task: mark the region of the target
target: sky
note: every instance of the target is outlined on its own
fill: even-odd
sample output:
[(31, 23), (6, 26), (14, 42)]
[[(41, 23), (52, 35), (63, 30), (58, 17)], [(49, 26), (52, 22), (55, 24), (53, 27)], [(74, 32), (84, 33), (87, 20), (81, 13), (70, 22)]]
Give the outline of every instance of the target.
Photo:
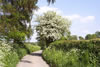
[[(51, 11), (55, 11), (62, 16), (70, 20), (71, 20), (72, 24), (70, 28), (71, 34), (72, 35), (82, 36), (85, 37), (87, 33), (88, 34), (92, 34), (96, 32), (96, 31), (100, 31), (100, 12), (99, 14), (100, 10), (100, 0), (56, 0), (56, 1), (55, 3), (48, 6), (48, 2), (47, 4), (46, 0), (38, 0), (40, 1), (36, 4), (40, 7), (39, 8), (35, 13), (36, 14), (40, 14), (38, 15), (45, 13), (43, 12)], [(35, 31), (34, 34), (32, 37), (31, 41), (35, 41), (34, 42), (36, 41), (36, 37), (37, 35)], [(35, 24), (33, 20), (32, 21), (33, 26)]]

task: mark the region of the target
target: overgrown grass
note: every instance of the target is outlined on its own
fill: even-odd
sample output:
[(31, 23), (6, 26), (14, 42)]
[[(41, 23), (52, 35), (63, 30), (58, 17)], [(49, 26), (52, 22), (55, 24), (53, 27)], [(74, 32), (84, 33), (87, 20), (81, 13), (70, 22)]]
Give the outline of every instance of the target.
[(57, 41), (51, 44), (50, 45), (47, 49), (43, 51), (43, 58), (49, 63), (51, 67), (100, 67), (100, 48), (99, 50), (100, 46), (100, 40), (83, 41), (70, 41), (62, 40), (64, 41), (60, 40), (62, 41)]
[(0, 67), (16, 67), (16, 65), (20, 59), (28, 53), (30, 53), (37, 50), (40, 50), (40, 47), (35, 45), (30, 45), (32, 44), (28, 45), (30, 44), (9, 44), (4, 42), (0, 42)]

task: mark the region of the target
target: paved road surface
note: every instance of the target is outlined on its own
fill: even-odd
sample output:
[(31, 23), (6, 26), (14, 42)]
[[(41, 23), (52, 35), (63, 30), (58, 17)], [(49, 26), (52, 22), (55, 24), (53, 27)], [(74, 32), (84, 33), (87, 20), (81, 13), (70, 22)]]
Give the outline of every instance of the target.
[(22, 59), (17, 65), (16, 67), (49, 67), (49, 65), (43, 60), (41, 54), (42, 56), (42, 50), (38, 51), (31, 53), (33, 54), (27, 55), (24, 57)]

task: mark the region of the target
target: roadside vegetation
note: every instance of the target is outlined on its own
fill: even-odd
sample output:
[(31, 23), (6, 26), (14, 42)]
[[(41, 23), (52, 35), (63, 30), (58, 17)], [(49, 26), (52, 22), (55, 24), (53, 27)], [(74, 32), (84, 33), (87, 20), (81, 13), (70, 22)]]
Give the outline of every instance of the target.
[(11, 43), (1, 42), (0, 40), (0, 67), (16, 67), (16, 65), (20, 60), (22, 57), (29, 53), (31, 53), (35, 51), (40, 50), (40, 47), (39, 46), (34, 44), (35, 45), (28, 43), (30, 44), (19, 44)]
[(49, 47), (45, 49), (43, 53), (43, 57), (47, 62), (48, 63), (49, 63), (51, 67), (100, 67), (100, 39), (95, 39), (97, 40), (83, 40), (79, 41), (75, 40), (70, 41), (68, 40), (59, 40), (52, 43), (51, 43)]

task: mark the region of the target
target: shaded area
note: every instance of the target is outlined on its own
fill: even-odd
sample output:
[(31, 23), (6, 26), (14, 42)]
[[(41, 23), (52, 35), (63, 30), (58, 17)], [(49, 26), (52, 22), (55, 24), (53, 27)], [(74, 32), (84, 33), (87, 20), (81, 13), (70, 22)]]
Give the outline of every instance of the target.
[(33, 63), (31, 61), (25, 60), (21, 60), (21, 62), (28, 63)]
[(29, 55), (36, 56), (42, 56), (42, 53), (32, 53)]

